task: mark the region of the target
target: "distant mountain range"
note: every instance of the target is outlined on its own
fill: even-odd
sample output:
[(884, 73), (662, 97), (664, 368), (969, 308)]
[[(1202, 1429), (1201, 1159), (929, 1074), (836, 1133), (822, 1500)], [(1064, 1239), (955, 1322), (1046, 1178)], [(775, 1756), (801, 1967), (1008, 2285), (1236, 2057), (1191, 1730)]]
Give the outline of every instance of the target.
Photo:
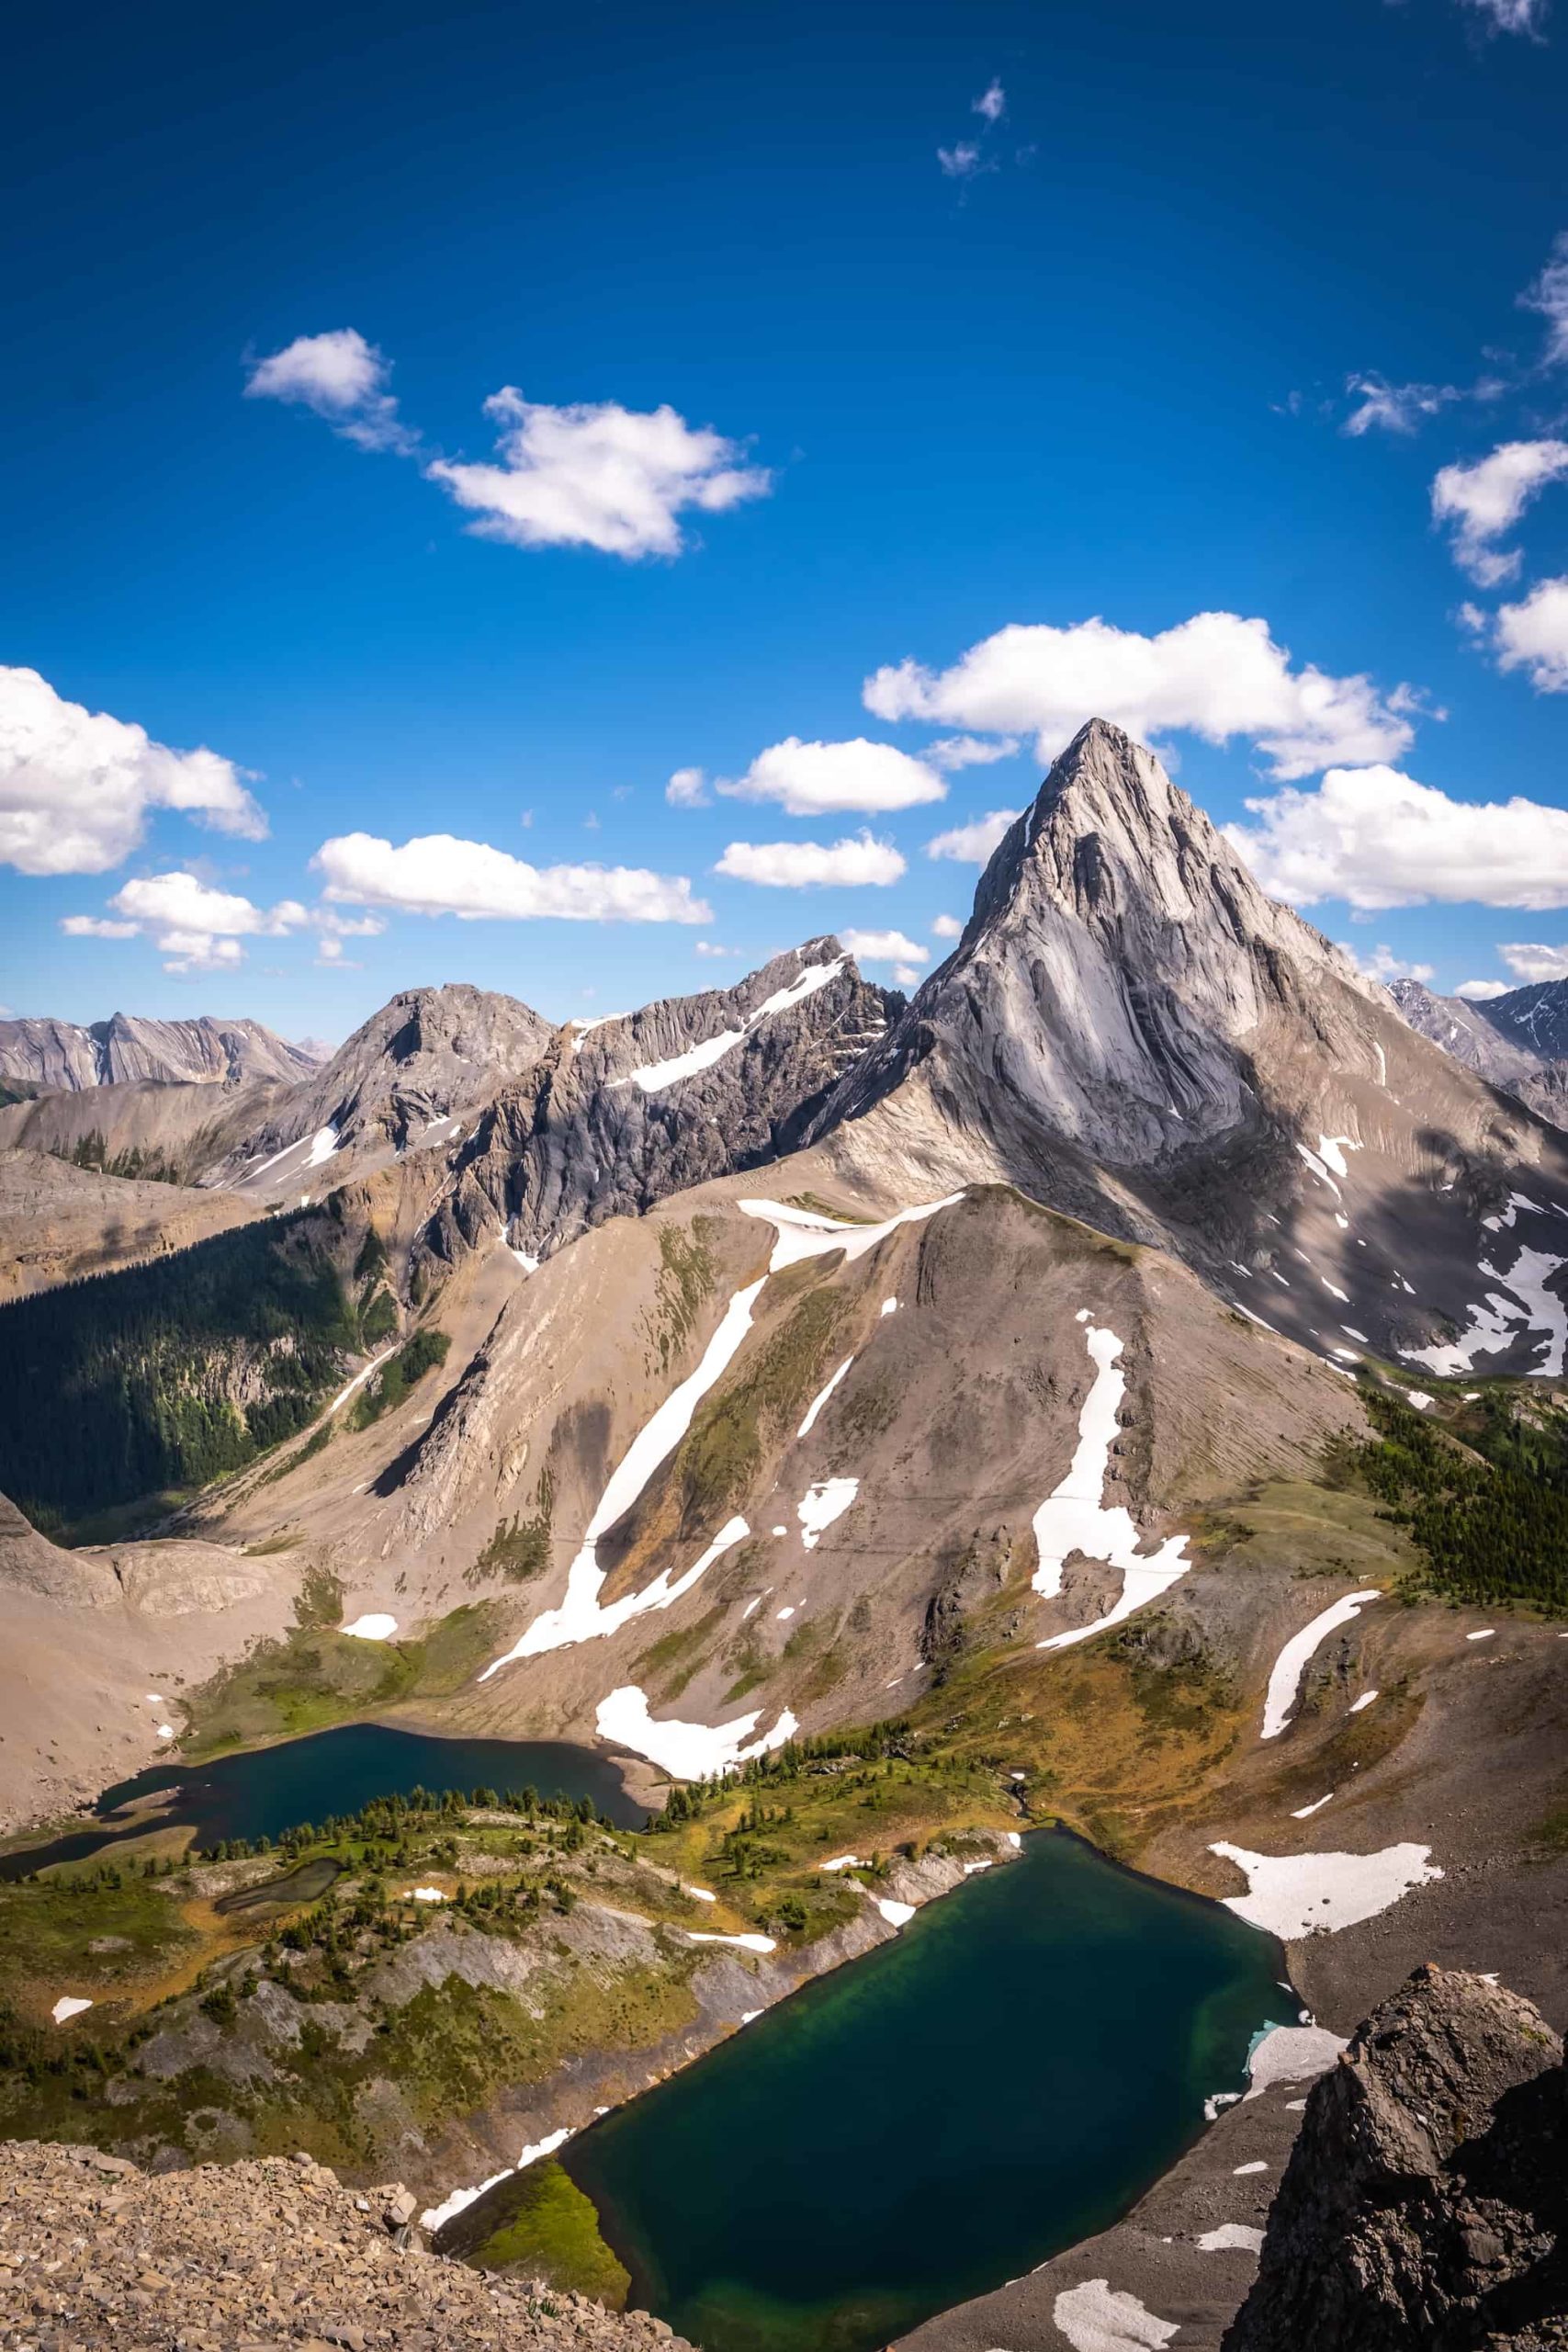
[(253, 1080), (304, 1078), (322, 1057), (318, 1047), (290, 1044), (256, 1022), (200, 1017), (184, 1021), (164, 1021), (116, 1012), (109, 1019), (84, 1026), (49, 1017), (0, 1019), (0, 1082), (41, 1091), (74, 1091), (136, 1082), (223, 1084), (232, 1086)]
[(1438, 995), (1417, 980), (1402, 977), (1392, 983), (1389, 991), (1411, 1025), (1489, 1081), (1512, 1093), (1555, 1125), (1568, 1125), (1568, 979), (1533, 984), (1493, 999), (1477, 1001)]

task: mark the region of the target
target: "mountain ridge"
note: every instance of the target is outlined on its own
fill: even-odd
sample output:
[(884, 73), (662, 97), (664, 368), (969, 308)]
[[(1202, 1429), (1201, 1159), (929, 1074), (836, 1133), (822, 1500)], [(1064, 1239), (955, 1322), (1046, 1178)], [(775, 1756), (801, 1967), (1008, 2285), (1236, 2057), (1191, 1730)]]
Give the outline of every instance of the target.
[(209, 1015), (174, 1021), (115, 1012), (107, 1020), (83, 1026), (48, 1016), (0, 1019), (0, 1079), (50, 1091), (73, 1091), (141, 1081), (237, 1085), (254, 1079), (305, 1079), (316, 1067), (316, 1056), (250, 1018), (224, 1019)]

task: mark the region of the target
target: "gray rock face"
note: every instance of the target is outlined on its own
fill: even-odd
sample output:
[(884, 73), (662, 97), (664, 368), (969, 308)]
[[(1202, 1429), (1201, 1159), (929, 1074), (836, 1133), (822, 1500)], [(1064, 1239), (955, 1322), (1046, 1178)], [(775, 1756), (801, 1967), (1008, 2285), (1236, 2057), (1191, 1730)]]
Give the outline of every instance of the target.
[(460, 1152), (449, 1193), (431, 1218), (421, 1248), (434, 1259), (452, 1261), (503, 1227), (510, 1245), (536, 1261), (612, 1216), (637, 1214), (678, 1190), (776, 1158), (792, 1148), (843, 1071), (881, 1037), (904, 999), (865, 982), (836, 940), (825, 936), (781, 956), (731, 989), (660, 1001), (634, 1014), (563, 1029), (520, 1082), (499, 1095)]
[(478, 1106), (530, 1069), (558, 1033), (550, 1023), (517, 999), (462, 984), (403, 991), (389, 1001), (246, 1138), (224, 1172), (230, 1176), (245, 1158), (263, 1158), (330, 1127), (340, 1149), (405, 1149), (459, 1111)]
[(1506, 1090), (1551, 1125), (1568, 1128), (1568, 982), (1557, 981), (1530, 986), (1482, 1003), (1436, 995), (1417, 981), (1397, 978), (1389, 990), (1409, 1024), (1491, 1083)]
[(1561, 2043), (1530, 2004), (1480, 1977), (1424, 1967), (1361, 2027), (1339, 2062), (1311, 2091), (1301, 2132), (1269, 2219), (1258, 2280), (1223, 2342), (1229, 2352), (1527, 2352), (1568, 2344), (1568, 2123)]
[(1541, 1056), (1517, 1044), (1489, 1016), (1494, 1008), (1458, 998), (1436, 994), (1421, 982), (1404, 977), (1392, 981), (1388, 991), (1411, 1026), (1491, 1082), (1514, 1091), (1517, 1081), (1539, 1069)]
[(84, 1027), (51, 1018), (0, 1021), (0, 1078), (47, 1091), (73, 1091), (135, 1081), (193, 1082), (232, 1085), (254, 1080), (306, 1078), (316, 1067), (316, 1056), (249, 1020), (224, 1021), (209, 1016), (175, 1023), (116, 1013), (108, 1020)]
[(1561, 1128), (1568, 1129), (1568, 1057), (1544, 1064), (1537, 1070), (1515, 1082), (1510, 1091), (1540, 1117)]
[(1341, 1359), (1361, 1346), (1405, 1355), (1427, 1371), (1517, 1368), (1560, 1374), (1563, 1319), (1559, 1207), (1568, 1213), (1568, 1165), (1562, 1136), (1412, 1030), (1385, 992), (1295, 912), (1267, 899), (1233, 847), (1143, 748), (1098, 719), (1082, 729), (991, 857), (959, 947), (830, 1097), (810, 1132), (855, 1166), (936, 1188), (997, 1176), (1118, 1238), (1174, 1250), (1256, 1319)]
[(1293, 913), (1266, 898), (1235, 852), (1147, 751), (1105, 721), (1087, 725), (1054, 766), (1032, 808), (1017, 820), (992, 856), (958, 950), (920, 989), (902, 1020), (829, 1104), (823, 1125), (862, 1111), (912, 1065), (935, 1054), (958, 1116), (994, 1122), (999, 1106), (1042, 1136), (1116, 1168), (1156, 1167), (1261, 1123), (1253, 1064), (1271, 1031), (1306, 1025), (1327, 1052), (1343, 1047), (1365, 1062), (1364, 1013), (1377, 1000), (1346, 956)]
[(1520, 987), (1477, 1008), (1502, 1037), (1543, 1062), (1568, 1058), (1568, 978)]

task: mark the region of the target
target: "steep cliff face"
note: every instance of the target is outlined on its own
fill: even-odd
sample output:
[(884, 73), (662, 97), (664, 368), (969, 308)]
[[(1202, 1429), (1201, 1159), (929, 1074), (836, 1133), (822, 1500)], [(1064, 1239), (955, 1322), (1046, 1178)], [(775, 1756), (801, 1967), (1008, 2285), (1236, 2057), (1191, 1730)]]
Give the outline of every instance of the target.
[(141, 1081), (234, 1085), (253, 1080), (303, 1080), (314, 1069), (319, 1056), (312, 1050), (290, 1044), (256, 1022), (203, 1017), (186, 1021), (164, 1021), (115, 1013), (109, 1020), (84, 1026), (49, 1018), (0, 1021), (0, 1077), (49, 1091), (71, 1091)]
[(1229, 845), (1148, 752), (1111, 726), (1094, 720), (1079, 733), (991, 857), (958, 951), (929, 981), (837, 1108), (864, 1102), (891, 1073), (934, 1051), (959, 1116), (990, 1117), (998, 1097), (1043, 1135), (1117, 1168), (1150, 1168), (1261, 1125), (1258, 1058), (1304, 1030), (1314, 1046), (1371, 1068), (1371, 1034), (1380, 1001), (1344, 956), (1288, 910), (1267, 899)]
[(1568, 1208), (1568, 1152), (1562, 1136), (1415, 1032), (1384, 992), (1297, 914), (1264, 896), (1236, 853), (1144, 748), (1097, 720), (1081, 730), (992, 856), (958, 949), (830, 1096), (813, 1129), (849, 1165), (942, 1182), (997, 1175), (1112, 1234), (1175, 1250), (1250, 1314), (1323, 1351), (1371, 1345), (1459, 1373), (1487, 1352), (1515, 1369), (1561, 1374), (1568, 1324), (1559, 1207)]
[(1338, 2063), (1311, 2091), (1300, 2135), (1269, 2218), (1257, 2283), (1223, 2341), (1229, 2352), (1532, 2352), (1568, 2342), (1568, 2114), (1561, 2043), (1531, 2005), (1480, 1976), (1423, 1967), (1363, 2024)]
[(1568, 1058), (1568, 979), (1561, 978), (1526, 986), (1487, 1001), (1480, 1010), (1501, 1036), (1545, 1062)]
[(638, 1214), (675, 1192), (788, 1152), (843, 1071), (882, 1035), (904, 1000), (864, 981), (836, 940), (824, 936), (776, 957), (732, 989), (661, 1001), (630, 1015), (566, 1027), (520, 1083), (500, 1094), (457, 1157), (450, 1191), (433, 1216), (422, 1248), (429, 1258), (451, 1261), (503, 1227), (510, 1246), (536, 1261), (610, 1216)]

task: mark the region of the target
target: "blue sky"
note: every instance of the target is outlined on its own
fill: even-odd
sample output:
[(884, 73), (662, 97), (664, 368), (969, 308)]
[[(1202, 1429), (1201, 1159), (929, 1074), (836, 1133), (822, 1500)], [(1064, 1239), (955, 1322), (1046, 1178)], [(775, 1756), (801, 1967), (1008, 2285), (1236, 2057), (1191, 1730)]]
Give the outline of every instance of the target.
[(166, 6), (27, 20), (0, 213), (9, 364), (0, 395), (0, 1000), (17, 1012), (241, 1012), (335, 1041), (400, 986), (467, 978), (565, 1017), (706, 985), (818, 930), (876, 933), (867, 968), (918, 976), (945, 952), (935, 919), (966, 914), (978, 866), (929, 846), (1030, 797), (1045, 752), (1093, 709), (1149, 730), (1213, 816), (1247, 828), (1258, 869), (1333, 935), (1458, 986), (1568, 972), (1568, 310), (1565, 0), (1323, 0), (1311, 11), (1124, 0), (545, 8), (279, 4), (266, 9)]

